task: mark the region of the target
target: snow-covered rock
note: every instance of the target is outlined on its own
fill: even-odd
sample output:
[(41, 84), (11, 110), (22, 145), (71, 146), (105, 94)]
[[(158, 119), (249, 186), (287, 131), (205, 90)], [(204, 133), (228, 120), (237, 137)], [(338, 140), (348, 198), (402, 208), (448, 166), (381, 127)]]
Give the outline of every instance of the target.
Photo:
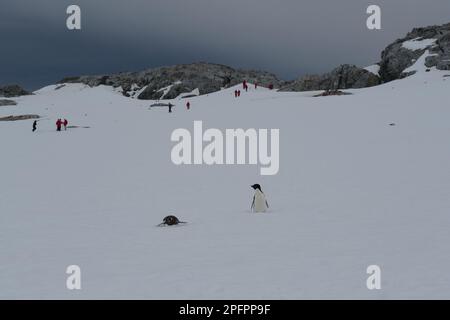
[(368, 66), (364, 68), (366, 70), (370, 72), (378, 77), (380, 77), (379, 73), (380, 67), (380, 65), (378, 64), (374, 64), (369, 66)]
[(436, 39), (424, 39), (421, 37), (405, 41), (402, 43), (402, 47), (413, 51), (420, 50), (424, 50), (430, 47), (436, 43)]
[[(274, 75), (265, 71), (238, 70), (223, 65), (207, 63), (192, 63), (194, 64), (178, 65), (151, 69), (140, 72), (115, 74), (113, 75), (73, 77), (63, 79), (61, 83), (83, 83), (90, 86), (107, 85), (123, 88), (123, 95), (130, 96), (143, 100), (172, 99), (185, 93), (189, 93), (197, 89), (200, 95), (211, 93), (233, 86), (245, 80), (265, 86), (273, 85), (278, 88), (283, 82)], [(138, 95), (135, 91), (139, 91)]]
[(361, 88), (374, 86), (380, 83), (379, 77), (372, 72), (352, 65), (342, 65), (330, 72), (322, 75), (310, 75), (304, 76), (293, 82), (281, 88), (281, 91), (301, 91), (324, 90), (349, 89), (352, 88)]
[(421, 28), (415, 28), (403, 38), (397, 40), (386, 48), (382, 53), (382, 59), (380, 63), (380, 75), (383, 82), (386, 82), (402, 78), (411, 74), (411, 72), (403, 72), (416, 63), (416, 62), (428, 49), (431, 54), (425, 61), (427, 68), (435, 67), (440, 70), (450, 70), (450, 23), (439, 26), (432, 26)]
[(5, 85), (7, 86), (0, 87), (0, 97), (4, 97), (8, 98), (11, 97), (15, 97), (27, 95), (30, 95), (30, 92), (27, 91), (18, 85)]

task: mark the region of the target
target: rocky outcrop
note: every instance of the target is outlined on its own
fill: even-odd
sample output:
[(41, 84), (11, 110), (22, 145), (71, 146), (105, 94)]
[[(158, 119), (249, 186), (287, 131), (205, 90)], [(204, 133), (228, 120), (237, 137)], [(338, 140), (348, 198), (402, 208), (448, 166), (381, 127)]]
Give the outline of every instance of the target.
[(6, 86), (0, 87), (0, 97), (4, 97), (8, 98), (11, 97), (15, 97), (27, 95), (30, 95), (31, 93), (25, 90), (19, 86), (17, 85), (8, 85)]
[(13, 101), (14, 100), (0, 99), (0, 106), (12, 106), (17, 105), (17, 102)]
[(268, 86), (271, 84), (276, 88), (281, 86), (284, 82), (280, 80), (274, 75), (270, 73), (262, 71), (237, 70), (227, 66), (217, 64), (203, 63), (193, 63), (195, 64), (178, 65), (151, 69), (140, 72), (115, 74), (113, 75), (91, 76), (72, 77), (63, 79), (60, 83), (83, 83), (90, 86), (107, 85), (112, 86), (116, 88), (121, 87), (125, 96), (131, 96), (146, 100), (171, 99), (175, 98), (184, 93), (188, 94), (197, 89), (199, 95), (208, 94), (241, 83), (244, 79), (251, 83), (256, 82), (263, 86)]
[(346, 92), (339, 90), (336, 89), (332, 90), (325, 90), (324, 92), (314, 95), (314, 97), (321, 97), (334, 96), (351, 95), (353, 94), (351, 93)]
[(0, 121), (16, 121), (34, 119), (39, 119), (40, 117), (39, 115), (31, 114), (26, 114), (26, 115), (8, 116), (4, 117), (0, 117)]
[(345, 64), (338, 67), (329, 73), (321, 75), (310, 75), (304, 76), (293, 82), (281, 88), (281, 91), (303, 91), (326, 90), (348, 89), (355, 88), (361, 88), (374, 86), (380, 84), (380, 78), (374, 74), (364, 69), (362, 69), (352, 65)]
[(349, 65), (343, 65), (326, 74), (320, 75), (307, 75), (287, 84), (280, 89), (283, 91), (301, 91), (324, 90), (331, 90), (369, 87), (394, 80), (403, 78), (415, 73), (415, 71), (406, 72), (404, 71), (410, 67), (422, 56), (428, 51), (428, 55), (425, 60), (425, 67), (429, 68), (434, 67), (440, 70), (450, 70), (450, 23), (439, 26), (433, 26), (421, 28), (415, 28), (403, 38), (397, 40), (388, 46), (381, 54), (381, 60), (378, 64), (380, 67), (377, 75), (367, 70)]
[(404, 73), (404, 70), (413, 65), (419, 57), (420, 57), (428, 50), (430, 54), (426, 59), (425, 65), (430, 68), (435, 67), (440, 70), (450, 70), (450, 23), (440, 26), (432, 26), (421, 28), (415, 28), (403, 38), (397, 40), (388, 46), (382, 53), (382, 59), (380, 63), (380, 75), (383, 82), (386, 82), (402, 78), (412, 73)]
[(124, 95), (126, 96), (149, 100), (172, 99), (184, 94), (186, 96), (211, 93), (237, 84), (245, 80), (251, 83), (256, 82), (263, 86), (271, 85), (284, 91), (299, 91), (352, 89), (369, 87), (405, 77), (414, 73), (414, 71), (405, 71), (426, 53), (425, 66), (429, 68), (435, 67), (440, 70), (450, 70), (450, 23), (439, 26), (433, 26), (414, 29), (403, 38), (395, 41), (383, 50), (380, 62), (376, 72), (346, 64), (340, 66), (328, 73), (321, 75), (308, 75), (291, 82), (281, 81), (273, 74), (261, 71), (238, 70), (222, 65), (206, 63), (198, 63), (157, 68), (133, 73), (123, 73), (111, 75), (73, 77), (62, 79), (61, 83), (83, 83), (90, 86), (107, 85), (117, 88), (121, 87)]

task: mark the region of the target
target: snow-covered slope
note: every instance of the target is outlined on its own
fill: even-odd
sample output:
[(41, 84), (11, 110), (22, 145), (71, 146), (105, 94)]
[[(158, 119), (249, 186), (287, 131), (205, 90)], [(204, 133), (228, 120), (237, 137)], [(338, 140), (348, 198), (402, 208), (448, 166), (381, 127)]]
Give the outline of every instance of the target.
[[(0, 122), (1, 157), (0, 206), (0, 298), (250, 298), (254, 299), (339, 298), (450, 298), (450, 213), (450, 107), (449, 73), (432, 70), (374, 88), (353, 90), (350, 96), (313, 97), (314, 92), (280, 93), (253, 86), (239, 98), (234, 97), (234, 88), (190, 99), (192, 110), (186, 111), (183, 100), (172, 101), (176, 106), (170, 115), (165, 108), (147, 109), (152, 102), (126, 98), (108, 86), (94, 88), (73, 84), (55, 90), (56, 85), (45, 88), (30, 96), (17, 98), (18, 106), (0, 108), (0, 115), (35, 113), (43, 116), (35, 133), (31, 133), (31, 121)], [(257, 166), (175, 166), (170, 159), (172, 131), (177, 128), (192, 129), (194, 120), (202, 120), (205, 128), (280, 128), (280, 170), (277, 176), (260, 176)], [(252, 214), (250, 210), (253, 183), (260, 183), (272, 207), (267, 214)], [(366, 287), (366, 267), (374, 263), (382, 268), (382, 290), (369, 291)], [(82, 272), (82, 291), (66, 290), (66, 266), (80, 265)], [(181, 227), (155, 228), (168, 213), (190, 223)], [(56, 133), (54, 123), (58, 117), (69, 119), (69, 125), (86, 126)]]

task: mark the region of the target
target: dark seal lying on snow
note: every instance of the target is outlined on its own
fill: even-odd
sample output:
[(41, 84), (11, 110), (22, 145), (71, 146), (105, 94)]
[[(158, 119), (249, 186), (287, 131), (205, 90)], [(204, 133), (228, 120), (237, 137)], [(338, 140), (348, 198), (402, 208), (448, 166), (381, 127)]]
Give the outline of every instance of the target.
[(179, 220), (176, 216), (170, 215), (164, 218), (162, 223), (161, 223), (157, 226), (171, 226), (180, 224), (184, 224), (188, 222), (183, 222)]

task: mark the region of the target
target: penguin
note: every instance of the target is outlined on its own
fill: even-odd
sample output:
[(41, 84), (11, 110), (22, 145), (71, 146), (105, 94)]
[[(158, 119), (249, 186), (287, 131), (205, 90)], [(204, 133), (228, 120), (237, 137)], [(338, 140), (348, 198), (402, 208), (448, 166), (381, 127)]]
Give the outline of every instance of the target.
[(269, 206), (264, 193), (262, 192), (261, 187), (259, 184), (255, 184), (251, 186), (255, 191), (255, 193), (253, 199), (251, 208), (253, 212), (266, 212), (266, 211), (269, 207)]
[(180, 221), (176, 216), (170, 215), (164, 218), (162, 223), (161, 223), (157, 226), (171, 226), (181, 224), (186, 224), (187, 222)]

